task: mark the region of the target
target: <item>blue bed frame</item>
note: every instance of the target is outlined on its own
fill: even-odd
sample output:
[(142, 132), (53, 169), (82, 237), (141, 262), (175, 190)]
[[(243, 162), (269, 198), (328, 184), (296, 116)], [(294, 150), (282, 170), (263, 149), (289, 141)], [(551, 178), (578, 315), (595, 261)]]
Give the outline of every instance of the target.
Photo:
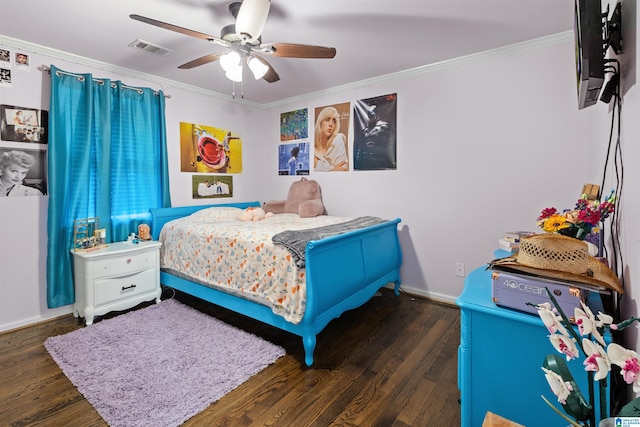
[[(331, 321), (346, 311), (363, 305), (381, 288), (390, 283), (395, 283), (394, 291), (398, 296), (400, 284), (400, 269), (402, 258), (398, 235), (398, 223), (402, 220), (396, 219), (387, 222), (308, 243), (305, 250), (307, 301), (304, 316), (300, 323), (294, 325), (275, 313), (268, 307), (161, 271), (161, 283), (167, 286), (302, 337), (306, 366), (312, 366), (317, 334)], [(169, 221), (188, 215), (201, 209), (213, 206), (232, 206), (242, 208), (260, 206), (259, 202), (221, 204), (151, 209), (153, 239), (157, 240), (163, 225)]]

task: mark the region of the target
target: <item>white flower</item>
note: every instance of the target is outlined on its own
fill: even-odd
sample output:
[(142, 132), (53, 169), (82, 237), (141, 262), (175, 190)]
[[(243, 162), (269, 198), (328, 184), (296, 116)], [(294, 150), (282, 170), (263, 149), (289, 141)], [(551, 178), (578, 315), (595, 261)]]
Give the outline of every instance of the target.
[(640, 361), (639, 363), (640, 356), (634, 351), (626, 349), (619, 345), (614, 343), (610, 343), (607, 349), (607, 353), (612, 363), (620, 367), (621, 369), (621, 374), (627, 384), (633, 384), (633, 391), (636, 393), (640, 392)]
[(593, 342), (585, 337), (582, 341), (583, 348), (587, 356), (584, 362), (586, 372), (587, 371), (592, 371), (596, 372), (594, 378), (597, 381), (606, 378), (611, 368), (611, 363), (604, 349), (600, 344)]
[(566, 404), (566, 399), (570, 394), (573, 389), (570, 383), (564, 381), (560, 375), (553, 371), (549, 369), (542, 367), (542, 369), (545, 373), (545, 376), (549, 384), (554, 395), (558, 398), (558, 402), (562, 404)]
[(566, 330), (562, 323), (562, 317), (556, 314), (553, 309), (551, 304), (549, 302), (545, 302), (536, 306), (539, 316), (543, 322), (548, 331), (552, 334), (559, 332), (565, 335), (569, 335)]
[(567, 361), (574, 359), (578, 357), (578, 349), (575, 343), (569, 336), (562, 334), (554, 334), (549, 336), (550, 341), (554, 348), (559, 352), (567, 356), (566, 357)]
[[(577, 307), (574, 310), (575, 321), (581, 336), (583, 336), (591, 334), (602, 346), (606, 345), (602, 336), (597, 328), (602, 326), (603, 322), (601, 321), (597, 321), (589, 307), (581, 301), (581, 303), (583, 310)], [(602, 316), (602, 313), (598, 314)]]
[(604, 313), (600, 312), (598, 312), (598, 316), (597, 317), (599, 321), (597, 325), (599, 327), (606, 325), (611, 325), (613, 322), (613, 317)]

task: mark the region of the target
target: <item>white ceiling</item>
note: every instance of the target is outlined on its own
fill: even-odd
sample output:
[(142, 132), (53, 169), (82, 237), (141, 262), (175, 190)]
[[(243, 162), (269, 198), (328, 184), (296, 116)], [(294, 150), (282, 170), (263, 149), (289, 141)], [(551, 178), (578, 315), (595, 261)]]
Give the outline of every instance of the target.
[[(334, 59), (302, 59), (267, 57), (280, 76), (280, 81), (270, 84), (263, 80), (256, 81), (245, 73), (244, 100), (261, 104), (270, 103), (327, 89), (571, 30), (573, 26), (574, 0), (272, 0), (271, 10), (262, 35), (263, 42), (286, 42), (335, 47), (338, 53)], [(0, 35), (25, 41), (68, 53), (228, 95), (232, 93), (232, 83), (226, 79), (218, 62), (187, 70), (176, 69), (179, 65), (224, 48), (199, 39), (131, 20), (129, 14), (137, 14), (219, 37), (221, 27), (234, 22), (228, 8), (229, 0), (0, 0)], [(173, 50), (162, 57), (127, 47), (137, 38)]]

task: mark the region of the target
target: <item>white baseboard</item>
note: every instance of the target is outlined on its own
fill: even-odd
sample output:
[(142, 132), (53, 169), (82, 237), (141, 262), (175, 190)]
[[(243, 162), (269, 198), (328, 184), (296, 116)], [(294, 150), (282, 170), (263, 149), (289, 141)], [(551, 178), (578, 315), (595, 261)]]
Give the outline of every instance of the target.
[[(400, 285), (400, 292), (406, 293), (412, 295), (427, 298), (436, 301), (448, 304), (455, 305), (457, 297), (449, 295), (438, 293), (426, 291), (422, 289), (414, 288), (404, 285)], [(390, 289), (394, 289), (394, 284), (390, 282), (386, 287)]]
[(52, 309), (47, 311), (46, 315), (33, 316), (31, 317), (0, 325), (0, 333), (9, 331), (21, 328), (27, 326), (32, 326), (38, 323), (50, 320), (54, 318), (58, 317), (72, 313), (72, 306), (70, 305), (56, 309)]

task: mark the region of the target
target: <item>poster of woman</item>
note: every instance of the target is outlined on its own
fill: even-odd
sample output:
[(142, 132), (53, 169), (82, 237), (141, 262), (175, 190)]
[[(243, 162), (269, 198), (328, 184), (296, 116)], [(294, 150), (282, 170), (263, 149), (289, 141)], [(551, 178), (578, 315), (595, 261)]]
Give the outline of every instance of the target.
[(35, 196), (47, 195), (46, 175), (45, 171), (46, 161), (46, 150), (22, 150), (10, 148), (0, 148), (0, 197)]
[(315, 112), (314, 143), (314, 171), (349, 171), (349, 160), (348, 155), (349, 149), (348, 138), (348, 134), (350, 114), (350, 102), (322, 107), (316, 107)]

